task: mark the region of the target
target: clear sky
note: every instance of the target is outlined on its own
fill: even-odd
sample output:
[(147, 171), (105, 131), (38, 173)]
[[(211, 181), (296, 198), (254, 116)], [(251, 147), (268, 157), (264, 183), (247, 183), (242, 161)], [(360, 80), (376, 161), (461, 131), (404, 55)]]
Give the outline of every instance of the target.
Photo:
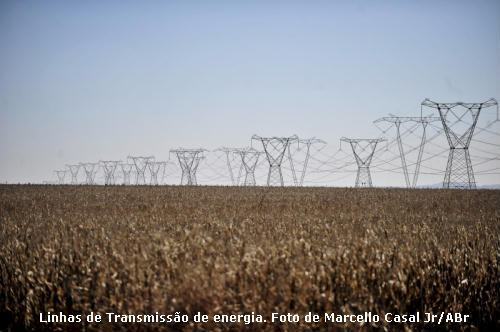
[(38, 182), (53, 178), (52, 171), (70, 163), (103, 159), (122, 159), (130, 154), (154, 155), (159, 159), (166, 159), (170, 148), (181, 146), (214, 149), (220, 146), (246, 146), (253, 134), (315, 136), (323, 139), (336, 149), (341, 136), (379, 136), (380, 132), (371, 122), (386, 114), (418, 115), (424, 97), (440, 101), (484, 101), (491, 97), (500, 98), (500, 1), (112, 1), (4, 1), (0, 1), (0, 182)]

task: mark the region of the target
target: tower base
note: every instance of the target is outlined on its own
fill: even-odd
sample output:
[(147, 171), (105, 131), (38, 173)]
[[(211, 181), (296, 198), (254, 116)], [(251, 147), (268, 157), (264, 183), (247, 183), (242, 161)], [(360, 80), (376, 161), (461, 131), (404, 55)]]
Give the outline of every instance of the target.
[(444, 179), (443, 184), (443, 188), (470, 189), (476, 189), (476, 185), (474, 176), (470, 157), (468, 148), (450, 148), (449, 156)]
[(372, 182), (369, 167), (366, 167), (362, 166), (358, 168), (356, 180), (355, 187), (372, 187)]

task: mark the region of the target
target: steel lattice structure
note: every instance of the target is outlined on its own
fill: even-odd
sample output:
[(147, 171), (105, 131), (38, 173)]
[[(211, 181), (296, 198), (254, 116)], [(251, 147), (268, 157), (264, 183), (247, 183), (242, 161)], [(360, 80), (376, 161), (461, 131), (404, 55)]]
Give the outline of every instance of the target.
[(170, 150), (170, 153), (174, 153), (177, 157), (182, 172), (181, 183), (183, 185), (197, 185), (196, 173), (201, 160), (204, 158), (204, 152), (208, 150), (206, 150), (201, 148), (197, 149), (191, 149), (180, 148), (176, 149)]
[(250, 140), (257, 140), (261, 142), (263, 146), (266, 157), (269, 164), (269, 170), (267, 180), (267, 186), (284, 186), (283, 176), (281, 167), (284, 156), (288, 148), (289, 144), (295, 141), (298, 141), (298, 137), (295, 135), (288, 137), (261, 137), (254, 134)]
[(146, 171), (148, 163), (153, 162), (154, 160), (154, 156), (128, 156), (128, 159), (132, 160), (132, 164), (135, 166), (136, 174), (136, 185), (145, 185), (146, 183), (145, 171)]
[(264, 153), (253, 148), (244, 148), (242, 149), (234, 149), (233, 153), (237, 155), (241, 158), (242, 165), (245, 172), (245, 178), (243, 184), (245, 186), (255, 186), (256, 184), (255, 175), (255, 171), (260, 155)]
[[(437, 109), (450, 149), (443, 184), (443, 188), (457, 188), (476, 189), (476, 184), (469, 151), (470, 144), (481, 110), (485, 108), (496, 106), (498, 115), (498, 104), (496, 100), (492, 98), (487, 101), (482, 103), (465, 103), (461, 102), (449, 103), (440, 103), (425, 99), (420, 106)], [(467, 127), (461, 131), (454, 128), (454, 124), (458, 122), (463, 122), (466, 115), (471, 122), (467, 122)]]
[[(339, 150), (331, 155), (323, 146), (310, 148), (316, 144), (327, 144), (318, 138), (301, 139), (295, 135), (287, 137), (264, 137), (252, 135), (250, 148), (231, 148), (223, 147), (216, 150), (225, 153), (225, 160), (219, 152), (214, 158), (203, 163), (205, 149), (172, 149), (169, 153), (175, 153), (182, 173), (181, 185), (198, 185), (197, 168), (204, 168), (199, 172), (205, 183), (227, 184), (227, 173), (219, 171), (227, 166), (232, 185), (256, 186), (256, 169), (260, 170), (260, 165), (268, 165), (267, 186), (285, 186), (285, 176), (287, 185), (303, 186), (306, 172), (309, 176), (306, 183), (322, 185), (347, 178), (354, 171), (353, 167), (357, 163), (356, 187), (369, 187), (373, 186), (370, 168), (374, 172), (403, 174), (406, 187), (415, 188), (420, 177), (421, 182), (432, 176), (444, 177), (443, 188), (476, 188), (475, 175), (479, 177), (500, 174), (500, 167), (491, 163), (500, 160), (499, 144), (483, 137), (500, 137), (498, 131), (490, 126), (500, 123), (498, 102), (493, 98), (481, 103), (440, 103), (425, 99), (421, 104), (421, 116), (397, 116), (390, 114), (374, 121), (375, 126), (384, 133), (395, 127), (395, 135), (386, 145), (385, 154), (378, 144), (387, 139), (383, 138), (363, 139), (342, 137)], [(94, 184), (99, 165), (103, 167), (103, 177), (98, 177), (98, 184), (113, 185), (123, 176), (123, 184), (130, 184), (133, 175), (137, 184), (157, 185), (164, 182), (164, 177), (170, 162), (156, 162), (153, 156), (128, 156), (126, 162), (102, 160), (98, 163), (80, 163), (66, 166), (66, 170), (55, 170), (59, 184), (64, 184), (66, 175), (71, 173), (71, 184), (84, 183), (90, 185)], [(496, 118), (482, 125), (489, 113), (483, 114), (482, 120), (478, 122), (482, 109), (496, 106), (497, 111)], [(422, 116), (424, 107), (434, 109), (440, 116)], [(350, 144), (354, 157), (342, 149), (343, 141)], [(479, 144), (472, 155), (475, 163), (471, 162), (470, 143)], [(253, 149), (254, 141), (259, 141), (264, 149)], [(85, 172), (85, 180), (77, 178), (81, 167)], [(446, 169), (435, 166), (441, 162), (446, 162)], [(114, 178), (119, 165), (122, 172)], [(335, 176), (340, 173), (350, 173), (345, 176)], [(265, 152), (266, 160), (259, 156)], [(496, 146), (496, 151), (487, 149)], [(246, 177), (242, 181), (243, 171)], [(444, 143), (445, 135), (448, 144)]]
[(162, 161), (152, 161), (154, 162), (149, 162), (148, 165), (150, 172), (151, 177), (150, 180), (150, 184), (153, 185), (158, 185), (159, 183), (158, 179), (158, 175), (163, 168), (163, 173), (165, 170), (166, 162)]
[(66, 165), (71, 175), (71, 184), (78, 184), (78, 173), (81, 166), (80, 164), (76, 164), (72, 165)]
[(121, 161), (100, 161), (100, 163), (103, 169), (105, 178), (105, 185), (111, 185), (115, 184), (115, 180), (114, 175), (118, 165)]
[(370, 172), (370, 165), (374, 154), (376, 149), (377, 144), (385, 140), (384, 138), (368, 139), (358, 139), (348, 138), (342, 137), (340, 142), (346, 142), (350, 144), (353, 153), (358, 167), (356, 180), (355, 187), (372, 187), (372, 180)]
[(234, 148), (222, 147), (213, 151), (220, 151), (225, 153), (226, 157), (226, 163), (231, 181), (232, 185), (238, 185), (239, 180), (243, 164), (241, 165), (237, 179), (234, 175), (233, 170), (231, 163), (230, 156), (234, 154), (240, 150), (242, 150), (238, 148)]
[(66, 170), (57, 170), (53, 171), (55, 172), (58, 179), (58, 184), (64, 184), (65, 177), (66, 173)]
[[(382, 122), (387, 122), (392, 124), (395, 126), (398, 146), (403, 171), (407, 188), (415, 188), (417, 183), (419, 174), (422, 157), (426, 140), (426, 129), (429, 123), (440, 121), (440, 117), (413, 117), (391, 116), (383, 117), (374, 121), (375, 124)], [(419, 123), (422, 127), (422, 135), (420, 139), (420, 143), (418, 151), (418, 155), (417, 160), (415, 164), (415, 169), (413, 175), (413, 179), (410, 184), (410, 180), (409, 173), (401, 136), (401, 124), (408, 122)]]
[(326, 144), (326, 142), (320, 139), (314, 138), (302, 139), (298, 139), (299, 147), (304, 144), (306, 147), (306, 153), (302, 169), (301, 174), (300, 180), (297, 179), (296, 174), (295, 168), (293, 162), (292, 154), (290, 148), (291, 144), (288, 145), (288, 156), (290, 163), (291, 168), (294, 182), (296, 186), (302, 186), (305, 176), (310, 156), (310, 149), (312, 145), (317, 144)]
[(92, 185), (94, 184), (95, 176), (97, 172), (96, 166), (100, 165), (97, 163), (93, 163), (87, 162), (89, 163), (81, 163), (79, 164), (83, 167), (86, 177), (85, 183), (88, 185)]

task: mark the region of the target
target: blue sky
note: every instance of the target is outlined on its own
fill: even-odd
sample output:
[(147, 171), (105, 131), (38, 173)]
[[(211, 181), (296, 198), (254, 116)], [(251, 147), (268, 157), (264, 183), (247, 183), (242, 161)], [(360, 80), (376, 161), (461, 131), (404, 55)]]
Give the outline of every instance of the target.
[(372, 125), (372, 121), (389, 113), (406, 115), (419, 114), (421, 102), (425, 97), (440, 101), (483, 101), (491, 97), (500, 98), (500, 1), (22, 1), (1, 1), (0, 7), (0, 181), (37, 182), (53, 177), (52, 171), (68, 163), (106, 159), (122, 159), (129, 154), (154, 154), (159, 159), (168, 159), (168, 150), (177, 146), (216, 148), (223, 145), (248, 146), (251, 134), (315, 136), (336, 147), (341, 136), (377, 136), (381, 133)]

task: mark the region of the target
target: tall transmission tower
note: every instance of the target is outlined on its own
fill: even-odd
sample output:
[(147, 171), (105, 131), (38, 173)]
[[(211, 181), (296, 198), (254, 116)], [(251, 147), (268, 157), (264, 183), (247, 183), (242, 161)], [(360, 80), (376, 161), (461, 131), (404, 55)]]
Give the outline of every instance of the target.
[(301, 172), (301, 175), (300, 179), (297, 179), (296, 172), (293, 161), (291, 150), (291, 144), (288, 145), (288, 158), (290, 162), (294, 183), (297, 186), (302, 186), (305, 176), (310, 156), (310, 149), (312, 145), (317, 144), (326, 144), (326, 142), (320, 139), (314, 138), (302, 139), (298, 139), (298, 145), (300, 150), (305, 144), (306, 150), (305, 157)]
[[(387, 117), (383, 117), (374, 121), (375, 124), (382, 122), (386, 122), (390, 123), (395, 126), (396, 130), (397, 140), (400, 157), (406, 185), (407, 188), (415, 188), (417, 183), (419, 174), (422, 157), (426, 140), (426, 129), (429, 123), (437, 121), (441, 121), (439, 117), (412, 117), (392, 116)], [(404, 151), (403, 144), (401, 136), (401, 125), (408, 122), (417, 123), (421, 124), (422, 128), (422, 135), (420, 139), (420, 143), (418, 151), (418, 155), (417, 160), (415, 164), (415, 170), (413, 174), (413, 178), (411, 184), (410, 180), (406, 157)]]
[(196, 173), (200, 162), (204, 157), (203, 153), (207, 150), (201, 148), (197, 149), (191, 149), (179, 148), (177, 149), (170, 150), (170, 153), (175, 153), (182, 171), (181, 184), (190, 185), (197, 185)]
[(245, 171), (245, 178), (243, 184), (245, 186), (256, 186), (255, 174), (255, 170), (260, 156), (263, 152), (257, 150), (253, 148), (244, 148), (242, 149), (234, 149), (233, 153), (237, 155), (241, 158), (242, 165)]
[(289, 145), (293, 142), (298, 140), (298, 137), (295, 135), (288, 137), (261, 137), (254, 134), (250, 140), (257, 140), (261, 142), (263, 146), (266, 157), (269, 164), (269, 170), (267, 180), (267, 186), (284, 186), (284, 184), (281, 166), (282, 164), (283, 158), (287, 150)]
[[(420, 106), (437, 109), (450, 148), (443, 184), (443, 188), (451, 188), (476, 189), (476, 184), (469, 152), (469, 147), (481, 110), (485, 108), (496, 106), (498, 115), (498, 104), (496, 100), (492, 98), (482, 103), (465, 103), (461, 102), (449, 103), (440, 103), (425, 99)], [(464, 125), (458, 128), (454, 125), (460, 123)]]
[(58, 184), (60, 184), (60, 185), (64, 184), (65, 177), (66, 173), (66, 170), (57, 170), (53, 171), (55, 172), (58, 179)]
[(115, 184), (115, 180), (114, 175), (118, 165), (121, 161), (100, 161), (100, 165), (101, 164), (104, 171), (105, 181), (105, 185), (111, 185)]
[(136, 185), (145, 185), (146, 183), (145, 171), (146, 171), (148, 163), (153, 162), (154, 160), (154, 156), (129, 156), (128, 159), (132, 160), (133, 165), (135, 166), (136, 174)]
[(356, 180), (355, 187), (372, 187), (372, 180), (369, 168), (378, 143), (386, 140), (382, 138), (372, 139), (355, 139), (342, 137), (340, 142), (345, 142), (349, 143), (352, 149), (358, 167)]
[(154, 162), (149, 162), (148, 165), (150, 172), (151, 175), (150, 182), (151, 185), (158, 185), (159, 183), (158, 179), (158, 175), (163, 168), (163, 173), (164, 171), (166, 166), (166, 162), (162, 161), (152, 161)]
[(73, 165), (66, 165), (71, 174), (71, 184), (76, 185), (74, 184), (78, 184), (78, 173), (81, 166), (80, 164), (77, 164)]
[(130, 185), (131, 172), (134, 165), (129, 163), (120, 163), (121, 171), (122, 169), (123, 179), (123, 184), (126, 185)]
[(86, 182), (84, 182), (88, 185), (93, 185), (94, 183), (95, 176), (97, 172), (97, 167), (95, 167), (99, 165), (98, 163), (81, 163), (82, 168), (83, 167), (86, 177)]
[[(233, 170), (233, 165), (231, 165), (231, 160), (230, 156), (234, 156), (235, 153), (242, 149), (234, 148), (222, 147), (213, 151), (220, 151), (225, 153), (226, 157), (226, 163), (230, 177), (232, 185), (237, 185), (239, 180), (239, 174), (237, 179), (235, 176)], [(241, 174), (241, 170), (243, 166), (242, 164), (239, 171)]]

